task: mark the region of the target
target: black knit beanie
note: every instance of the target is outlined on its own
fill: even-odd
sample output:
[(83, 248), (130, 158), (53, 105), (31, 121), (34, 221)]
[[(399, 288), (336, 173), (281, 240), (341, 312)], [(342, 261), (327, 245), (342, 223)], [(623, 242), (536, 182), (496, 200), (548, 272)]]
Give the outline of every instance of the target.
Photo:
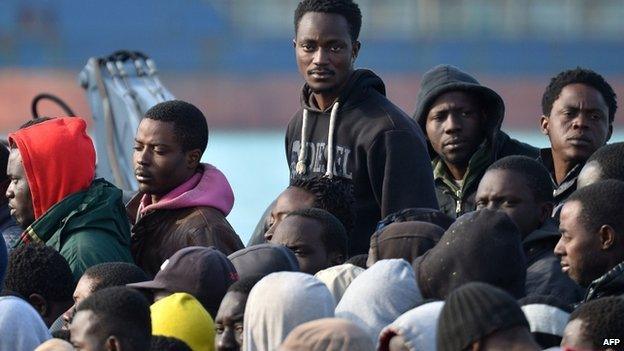
[(473, 343), (498, 330), (505, 330), (518, 326), (525, 326), (529, 330), (529, 325), (523, 312), (515, 299), (503, 290), (484, 283), (474, 282), (466, 284), (455, 290), (449, 295), (439, 317), (437, 336), (438, 351), (460, 351), (465, 349)]

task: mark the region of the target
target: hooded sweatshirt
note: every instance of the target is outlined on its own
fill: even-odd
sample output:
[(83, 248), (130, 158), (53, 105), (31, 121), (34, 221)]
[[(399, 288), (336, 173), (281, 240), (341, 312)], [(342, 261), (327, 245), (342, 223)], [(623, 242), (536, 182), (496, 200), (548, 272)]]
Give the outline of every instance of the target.
[(324, 283), (328, 288), (334, 297), (335, 301), (339, 303), (344, 293), (353, 280), (365, 270), (365, 269), (346, 262), (345, 264), (334, 266), (320, 271), (315, 274), (315, 277)]
[(86, 122), (80, 118), (66, 118), (52, 119), (17, 131), (9, 135), (9, 142), (17, 147), (21, 155), (32, 198), (35, 220), (25, 231), (16, 246), (31, 242), (43, 243), (56, 249), (68, 261), (76, 282), (88, 267), (102, 262), (133, 262), (129, 251), (130, 241), (129, 224), (126, 218), (122, 200), (122, 191), (102, 179), (93, 180), (95, 165), (95, 152), (92, 141), (86, 133)]
[(436, 350), (437, 345), (436, 338), (438, 320), (445, 301), (435, 301), (424, 304), (405, 313), (399, 317), (382, 331), (379, 338), (379, 351), (388, 351), (390, 340), (396, 335), (402, 336), (409, 351), (415, 351)]
[(210, 315), (203, 307), (192, 295), (185, 293), (175, 293), (154, 303), (151, 307), (152, 335), (159, 335), (176, 338), (184, 342), (194, 351), (214, 351), (214, 346), (215, 332), (214, 323)]
[(300, 325), (291, 332), (279, 349), (281, 351), (349, 351), (353, 350), (362, 351), (371, 351), (375, 350), (373, 343), (365, 332), (352, 322), (343, 319), (335, 318), (325, 318), (305, 323)]
[(233, 206), (234, 196), (229, 183), (221, 171), (209, 164), (202, 164), (197, 173), (164, 196), (156, 203), (152, 203), (149, 194), (138, 194), (127, 205), (128, 214), (135, 222), (132, 228), (132, 254), (138, 266), (152, 277), (158, 272), (161, 264), (179, 250), (189, 246), (213, 246), (227, 255), (243, 248), (242, 242), (226, 219)]
[(271, 273), (283, 271), (290, 271), (299, 272), (299, 265), (296, 256), (290, 249), (285, 246), (267, 243), (252, 246), (238, 251), (228, 256), (228, 258), (235, 267), (240, 279), (256, 275), (267, 275)]
[(379, 261), (358, 276), (348, 287), (336, 309), (336, 317), (347, 319), (353, 322), (365, 330), (373, 342), (377, 342), (379, 334), (384, 327), (391, 323), (399, 316), (422, 302), (422, 297), (415, 278), (414, 272), (409, 263), (402, 259), (392, 259)]
[(370, 265), (379, 260), (394, 258), (402, 258), (410, 262), (420, 256), (433, 247), (440, 239), (444, 232), (443, 228), (431, 223), (415, 221), (401, 222), (393, 223), (374, 233), (371, 239), (368, 261)]
[(51, 336), (45, 324), (35, 309), (22, 299), (11, 296), (0, 297), (0, 350), (23, 351), (31, 351), (42, 343), (51, 338)]
[(520, 298), (525, 295), (526, 261), (522, 248), (520, 234), (516, 226), (506, 214), (488, 209), (483, 209), (462, 215), (444, 234), (438, 244), (413, 262), (414, 268), (423, 297), (437, 299), (446, 299), (449, 293), (460, 286), (474, 281), (487, 283), (503, 289), (516, 298)]
[(271, 351), (276, 350), (290, 332), (298, 326), (306, 322), (334, 316), (335, 302), (330, 292), (324, 284), (312, 276), (304, 273), (296, 272), (279, 272), (270, 274), (262, 279), (254, 286), (249, 295), (245, 310), (243, 338), (243, 351)]
[(389, 214), (408, 207), (438, 208), (433, 187), (432, 174), (423, 133), (408, 116), (385, 97), (385, 86), (381, 79), (369, 70), (357, 70), (352, 73), (334, 104), (323, 112), (315, 106), (309, 86), (304, 85), (301, 96), (302, 109), (296, 113), (289, 123), (285, 139), (286, 155), (292, 177), (335, 176), (347, 177), (353, 181), (354, 189), (356, 220), (353, 232), (350, 238), (350, 256), (366, 253), (370, 235), (374, 232), (376, 223)]
[(426, 135), (426, 123), (428, 113), (436, 99), (443, 94), (452, 91), (463, 91), (477, 95), (485, 112), (485, 139), (469, 161), (468, 168), (459, 186), (440, 157), (428, 143), (434, 177), (437, 198), (441, 210), (451, 217), (457, 217), (476, 208), (474, 199), (479, 182), (488, 167), (495, 161), (503, 157), (511, 155), (522, 155), (534, 158), (539, 157), (539, 149), (513, 139), (500, 130), (504, 117), (505, 107), (502, 98), (494, 91), (480, 84), (475, 78), (455, 67), (450, 65), (439, 65), (424, 74), (421, 83), (421, 88), (417, 100), (417, 107), (413, 117)]
[(566, 274), (562, 272), (559, 258), (555, 256), (554, 249), (561, 236), (557, 225), (554, 221), (549, 219), (539, 228), (527, 236), (522, 243), (527, 261), (526, 290), (527, 296), (548, 295), (555, 296), (568, 305), (572, 305), (582, 300), (585, 292), (585, 290), (576, 283)]

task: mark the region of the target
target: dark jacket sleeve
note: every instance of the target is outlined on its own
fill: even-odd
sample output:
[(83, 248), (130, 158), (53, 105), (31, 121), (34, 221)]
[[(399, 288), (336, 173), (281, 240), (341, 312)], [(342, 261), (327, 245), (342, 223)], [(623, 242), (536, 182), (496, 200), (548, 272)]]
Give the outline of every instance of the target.
[(408, 130), (393, 130), (382, 133), (373, 141), (368, 152), (368, 167), (370, 180), (375, 197), (380, 205), (382, 218), (399, 210), (412, 207), (421, 207), (439, 209), (434, 189), (433, 174), (428, 153), (424, 141), (420, 140), (417, 135)]

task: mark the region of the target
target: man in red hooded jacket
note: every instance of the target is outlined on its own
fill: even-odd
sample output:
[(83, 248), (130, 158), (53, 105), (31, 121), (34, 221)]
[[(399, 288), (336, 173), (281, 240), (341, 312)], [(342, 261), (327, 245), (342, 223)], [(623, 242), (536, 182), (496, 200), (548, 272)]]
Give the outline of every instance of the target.
[(10, 152), (7, 171), (10, 182), (6, 192), (10, 213), (25, 230), (15, 247), (33, 242), (53, 246), (68, 262), (76, 281), (87, 268), (98, 263), (119, 261), (132, 262), (130, 251), (130, 230), (123, 206), (121, 190), (102, 179), (95, 179), (95, 152), (92, 141), (86, 132), (86, 122), (80, 118), (65, 117), (39, 120), (26, 124), (16, 132), (9, 134)]

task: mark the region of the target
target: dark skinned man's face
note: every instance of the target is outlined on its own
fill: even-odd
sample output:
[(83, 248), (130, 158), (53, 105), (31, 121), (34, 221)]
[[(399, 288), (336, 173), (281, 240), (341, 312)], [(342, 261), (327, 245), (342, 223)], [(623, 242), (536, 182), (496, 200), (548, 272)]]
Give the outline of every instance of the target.
[(438, 156), (449, 166), (466, 167), (470, 159), (484, 138), (484, 116), (477, 99), (464, 91), (450, 91), (440, 95), (432, 104), (426, 119), (426, 132), (428, 140)]
[(300, 19), (296, 36), (293, 43), (295, 48), (296, 59), (299, 71), (314, 94), (330, 95), (337, 97), (341, 88), (345, 83), (353, 70), (353, 63), (358, 53), (360, 46), (359, 42), (353, 42), (349, 33), (348, 21), (343, 16), (336, 14), (314, 12), (308, 12)]
[(590, 157), (592, 153), (605, 144), (610, 137), (612, 131), (612, 127), (609, 121), (609, 112), (607, 104), (599, 91), (587, 85), (578, 83), (565, 86), (561, 91), (559, 96), (554, 102), (549, 116), (542, 116), (541, 123), (542, 132), (548, 136), (551, 144), (553, 155), (569, 163), (577, 163), (584, 162)]
[(224, 296), (215, 319), (216, 338), (215, 339), (215, 347), (217, 351), (236, 351), (242, 349), (243, 329), (243, 320), (246, 303), (248, 295), (240, 292), (233, 291), (228, 293)]

